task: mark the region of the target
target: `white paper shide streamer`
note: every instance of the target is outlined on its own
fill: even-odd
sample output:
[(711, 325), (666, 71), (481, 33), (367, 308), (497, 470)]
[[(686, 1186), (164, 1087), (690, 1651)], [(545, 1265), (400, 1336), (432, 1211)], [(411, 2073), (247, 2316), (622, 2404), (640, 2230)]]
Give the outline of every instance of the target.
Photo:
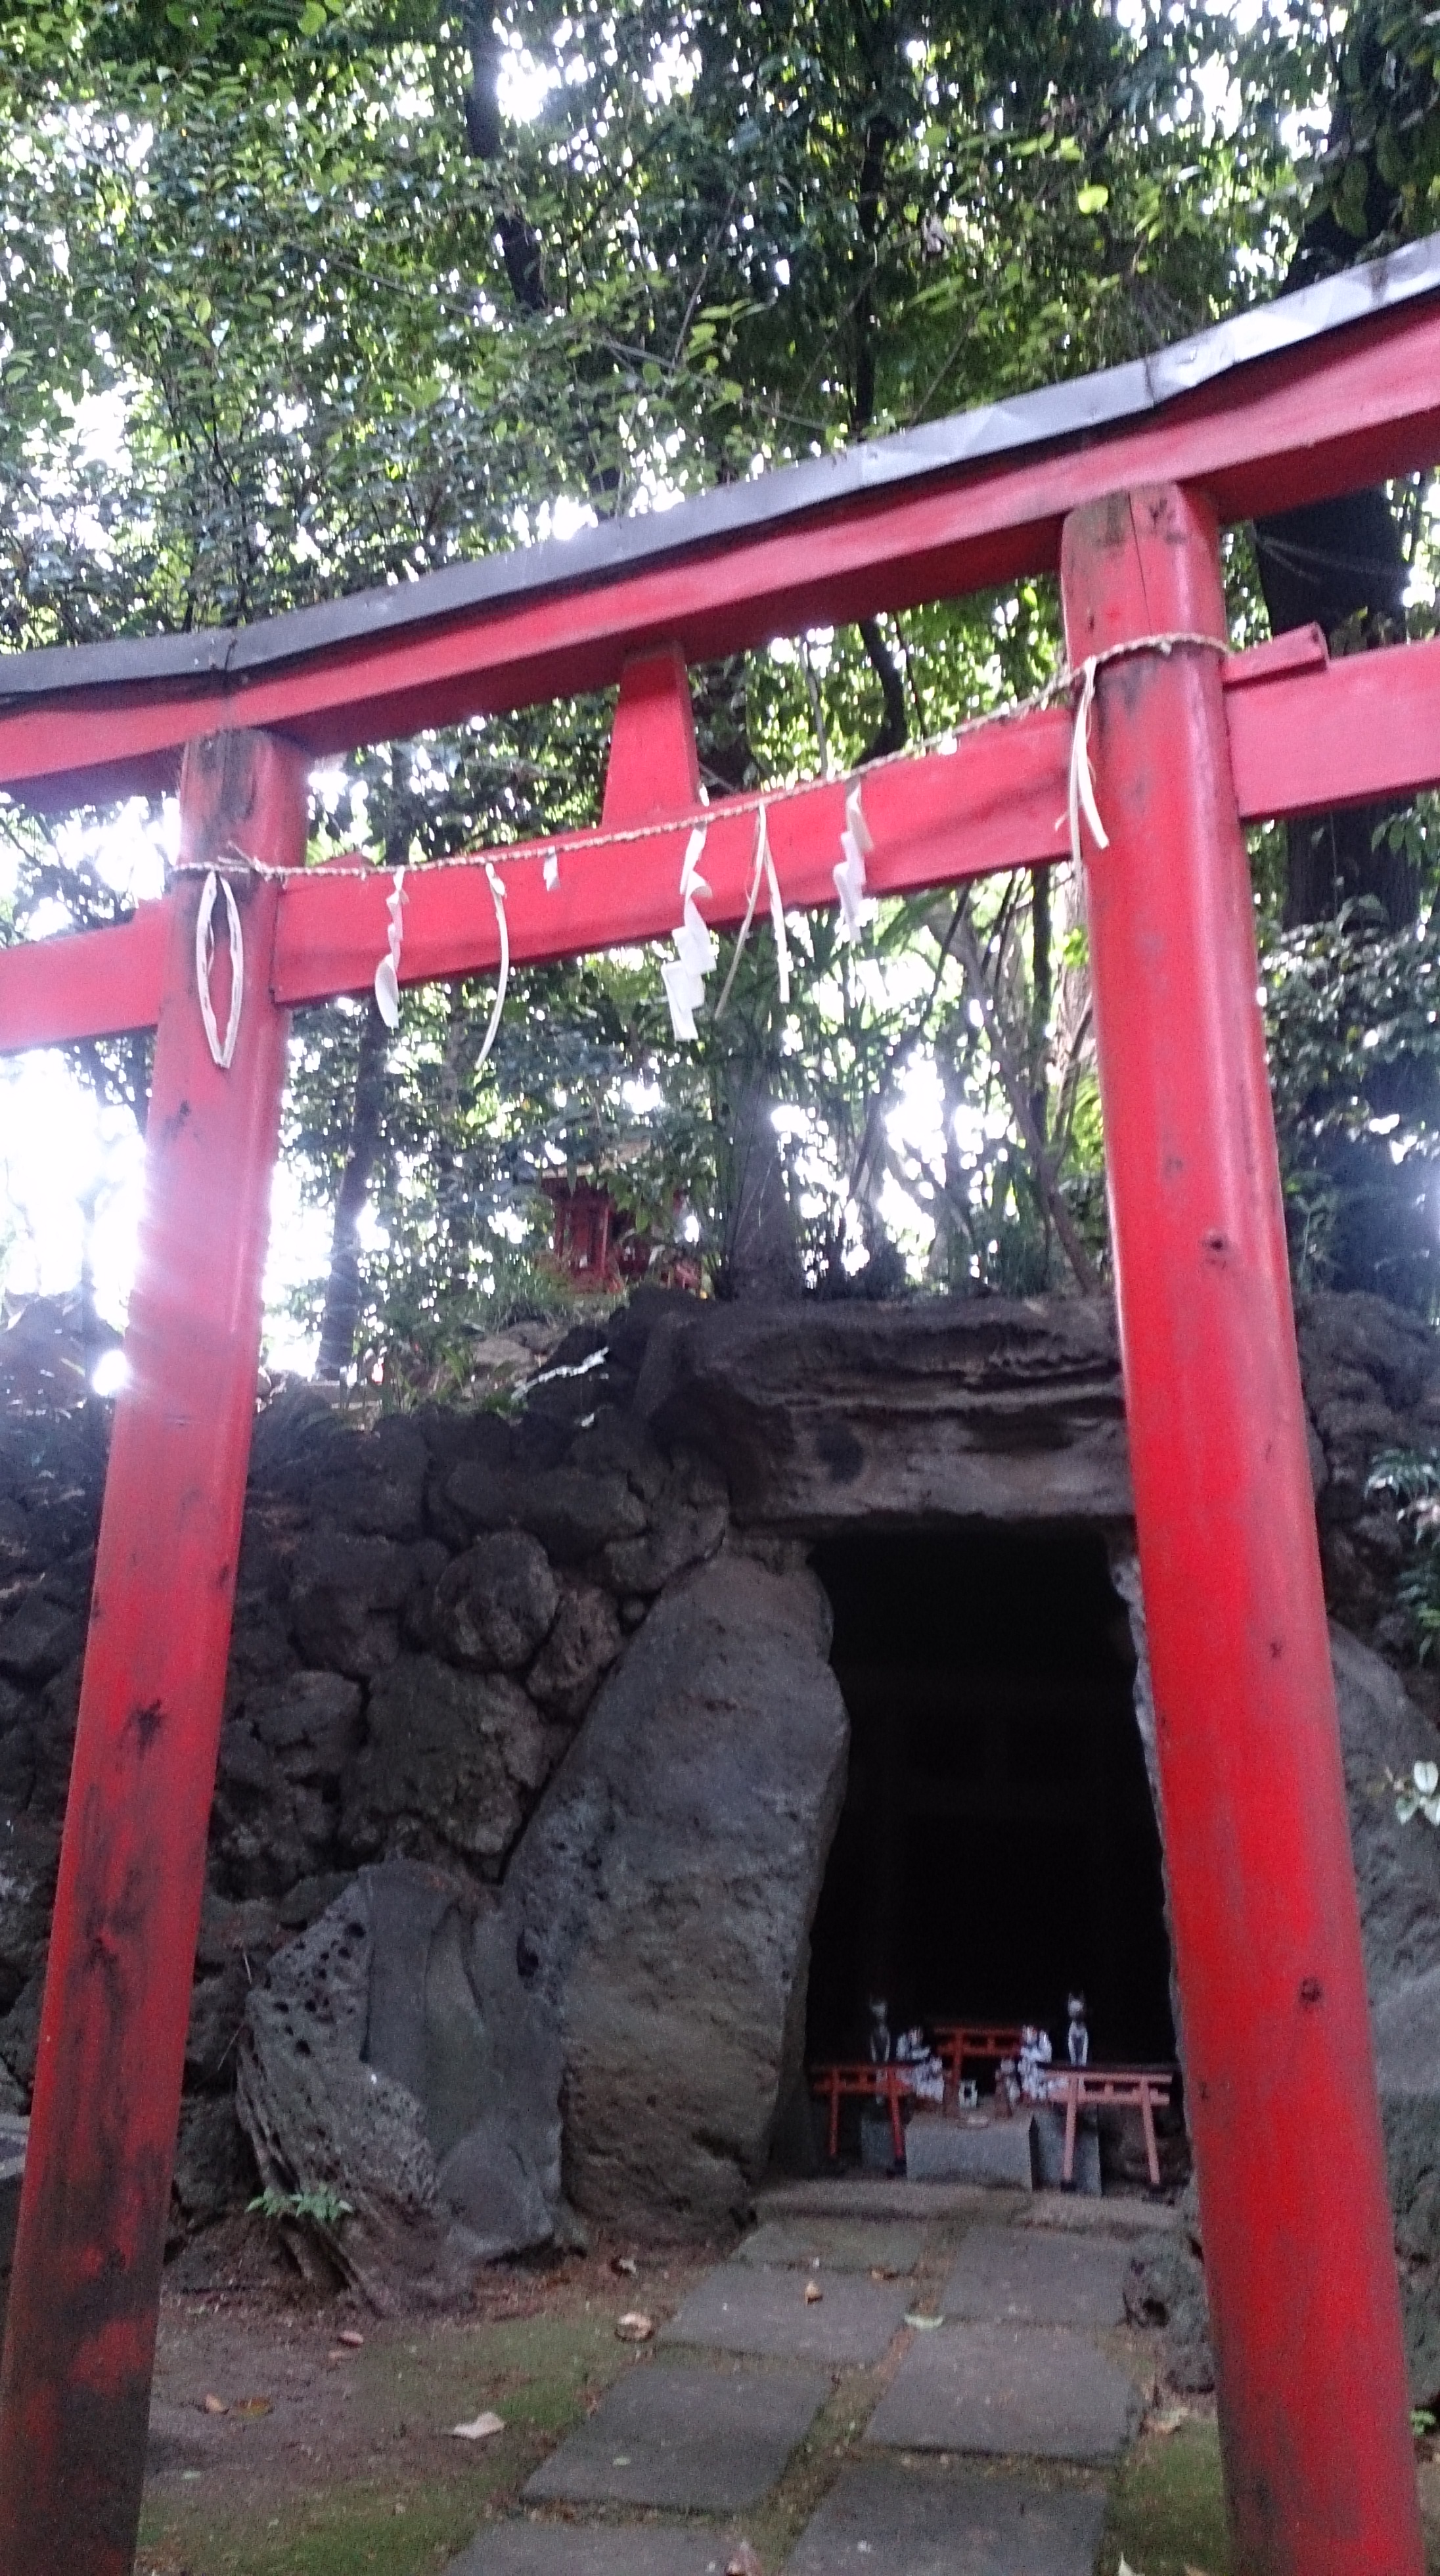
[(484, 866), (494, 908), (499, 942), (499, 967), (496, 992), (484, 1039), (476, 1059), (475, 1072), (479, 1072), (489, 1058), (500, 1026), (508, 985), (510, 966), (510, 951), (505, 886), (493, 864), (486, 859)]
[(853, 783), (846, 798), (845, 825), (841, 835), (842, 860), (832, 871), (840, 908), (842, 941), (853, 944), (877, 909), (868, 893), (864, 858), (873, 850), (873, 838), (863, 811), (861, 783)]
[(387, 1029), (393, 1031), (398, 1027), (400, 1012), (398, 974), (403, 942), (403, 922), (402, 913), (405, 870), (402, 866), (393, 872), (392, 891), (387, 900), (387, 910), (389, 917), (388, 950), (377, 966), (374, 978), (374, 993), (377, 1006)]
[(697, 897), (712, 891), (698, 871), (707, 836), (706, 827), (698, 826), (690, 833), (681, 872), (682, 923), (674, 934), (675, 957), (662, 964), (662, 975), (675, 1038), (681, 1042), (693, 1042), (697, 1035), (694, 1015), (705, 999), (705, 977), (714, 967), (717, 954), (714, 939), (699, 910)]
[[(223, 1070), (231, 1068), (240, 1025), (244, 985), (244, 940), (239, 911), (230, 885), (212, 869), (206, 874), (196, 918), (195, 961), (198, 1001), (211, 1058)], [(231, 969), (231, 992), (225, 1035), (220, 1035), (211, 992), (216, 943), (214, 924), (215, 907), (222, 891), (227, 915)]]
[(758, 814), (756, 865), (757, 884), (762, 867), (766, 878), (776, 954), (778, 992), (782, 1007), (788, 1008), (791, 996), (790, 962), (783, 901), (778, 875), (770, 845), (766, 807), (762, 801)]

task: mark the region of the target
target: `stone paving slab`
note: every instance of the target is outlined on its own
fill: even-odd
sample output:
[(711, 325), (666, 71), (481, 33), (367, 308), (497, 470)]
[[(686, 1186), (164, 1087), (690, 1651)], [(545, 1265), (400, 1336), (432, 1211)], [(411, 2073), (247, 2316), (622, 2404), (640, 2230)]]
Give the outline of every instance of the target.
[(585, 2529), (574, 2524), (544, 2525), (508, 2521), (481, 2532), (468, 2550), (451, 2563), (444, 2576), (720, 2576), (730, 2552), (728, 2546), (712, 2531), (702, 2535), (647, 2527)]
[(1120, 2454), (1139, 2422), (1139, 2400), (1131, 2381), (1082, 2334), (1064, 2327), (960, 2324), (917, 2335), (867, 2429), (865, 2442), (893, 2447), (1107, 2462)]
[(795, 2266), (810, 2268), (817, 2260), (822, 2271), (868, 2272), (875, 2267), (901, 2276), (913, 2271), (924, 2249), (925, 2233), (923, 2226), (866, 2219), (821, 2218), (813, 2220), (773, 2220), (763, 2223), (741, 2244), (735, 2259), (750, 2264), (772, 2267)]
[(1104, 2521), (1104, 2495), (1074, 2491), (1049, 2492), (1031, 2482), (880, 2461), (846, 2469), (786, 2563), (786, 2576), (1092, 2576)]
[(612, 2502), (685, 2511), (726, 2513), (751, 2505), (775, 2482), (830, 2391), (829, 2374), (811, 2370), (720, 2370), (666, 2363), (638, 2365), (609, 2389), (594, 2412), (531, 2477), (523, 2491), (527, 2501)]
[(1021, 2324), (1045, 2324), (1104, 2329), (1124, 2322), (1123, 2282), (1136, 2246), (1102, 2239), (980, 2226), (968, 2231), (938, 2304), (948, 2319)]
[[(900, 2325), (912, 2294), (905, 2283), (877, 2283), (848, 2274), (832, 2273), (821, 2280), (795, 2269), (762, 2269), (730, 2262), (706, 2278), (686, 2299), (674, 2319), (663, 2328), (658, 2341), (705, 2347), (723, 2352), (812, 2361), (834, 2368), (871, 2366), (882, 2358)], [(808, 2302), (806, 2292), (812, 2286), (822, 2288), (820, 2299)]]

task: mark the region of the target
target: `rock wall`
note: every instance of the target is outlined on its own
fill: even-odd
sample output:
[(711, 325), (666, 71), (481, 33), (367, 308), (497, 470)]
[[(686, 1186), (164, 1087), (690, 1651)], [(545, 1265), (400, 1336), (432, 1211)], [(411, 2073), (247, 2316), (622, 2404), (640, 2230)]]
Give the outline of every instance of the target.
[[(515, 2185), (503, 2225), (448, 2159), (494, 2115), (506, 2049), (561, 2047), (569, 2188), (597, 2214), (646, 2205), (658, 2224), (710, 2224), (744, 2199), (784, 2109), (803, 2022), (806, 1939), (843, 1764), (843, 1725), (803, 1558), (814, 1539), (854, 1527), (1074, 1518), (1098, 1523), (1123, 1557), (1130, 1510), (1118, 1361), (1109, 1313), (1079, 1302), (730, 1309), (643, 1291), (620, 1315), (572, 1333), (513, 1418), (430, 1409), (357, 1430), (309, 1389), (282, 1395), (257, 1421), (177, 2159), (177, 2216), (198, 2224), (264, 2179), (291, 2190), (341, 2170), (336, 2106), (398, 2085), (419, 2109), (372, 2129), (353, 2167), (366, 2208), (348, 2259), (377, 2295), (392, 2258), (438, 2282), (474, 2242), (530, 2241), (538, 2198), (558, 2215), (552, 2111), (533, 2100), (523, 2140), (490, 2140)], [(104, 1466), (104, 1417), (0, 1420), (0, 2111), (27, 2100)], [(1299, 1317), (1330, 1606), (1360, 1638), (1400, 1655), (1394, 1523), (1364, 1496), (1375, 1452), (1440, 1439), (1438, 1344), (1416, 1321), (1368, 1298), (1315, 1298)], [(460, 2130), (385, 2031), (397, 1980), (455, 2031), (468, 2086)], [(1351, 1796), (1372, 1798), (1380, 1740), (1425, 1746), (1434, 1682), (1411, 1669), (1386, 1718), (1367, 1683)], [(283, 2067), (284, 2005), (334, 2022), (307, 2035), (335, 2077), (330, 2108)], [(494, 1942), (509, 1940), (521, 1989), (500, 2007)], [(1391, 1922), (1380, 1943), (1417, 1980), (1430, 1972)], [(1395, 1888), (1392, 1854), (1375, 1844), (1374, 1889)], [(234, 2118), (239, 2064), (251, 2146)]]

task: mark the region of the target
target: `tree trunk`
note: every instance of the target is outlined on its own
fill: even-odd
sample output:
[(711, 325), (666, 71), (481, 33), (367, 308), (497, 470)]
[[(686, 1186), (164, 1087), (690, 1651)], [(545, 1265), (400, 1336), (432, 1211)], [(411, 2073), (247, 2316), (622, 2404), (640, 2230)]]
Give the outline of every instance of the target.
[(352, 1362), (360, 1309), (359, 1228), (379, 1147), (387, 1063), (388, 1033), (373, 996), (368, 1000), (360, 1041), (348, 1155), (336, 1202), (329, 1269), (316, 1372), (320, 1381), (343, 1382)]
[[(1255, 522), (1259, 575), (1273, 634), (1317, 623), (1332, 643), (1343, 628), (1349, 641), (1367, 648), (1403, 637), (1407, 569), (1399, 524), (1386, 491), (1372, 487)], [(1334, 917), (1346, 902), (1367, 897), (1379, 902), (1392, 929), (1416, 918), (1420, 891), (1416, 871), (1404, 854), (1391, 849), (1380, 828), (1399, 809), (1389, 803), (1330, 811), (1287, 822), (1286, 928)], [(1281, 292), (1294, 292), (1351, 266), (1394, 220), (1398, 200), (1371, 163), (1362, 238), (1344, 230), (1328, 203), (1306, 223)], [(1350, 139), (1350, 110), (1342, 94), (1332, 115), (1329, 145), (1333, 154), (1342, 151)]]
[(773, 1115), (773, 1102), (765, 1066), (743, 1059), (735, 1064), (722, 1166), (722, 1192), (726, 1213), (719, 1286), (722, 1295), (741, 1302), (773, 1302), (801, 1296), (804, 1279)]

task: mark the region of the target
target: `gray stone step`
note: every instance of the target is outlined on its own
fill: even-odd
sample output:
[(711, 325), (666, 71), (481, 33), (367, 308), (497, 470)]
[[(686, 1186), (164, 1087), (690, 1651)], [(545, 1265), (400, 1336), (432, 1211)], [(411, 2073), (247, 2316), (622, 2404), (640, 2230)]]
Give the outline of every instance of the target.
[(481, 2532), (473, 2544), (445, 2570), (445, 2576), (720, 2576), (730, 2553), (727, 2545), (713, 2530), (699, 2535), (682, 2530), (615, 2526), (587, 2530), (570, 2522), (551, 2526), (509, 2521)]
[(968, 2231), (939, 2303), (947, 2319), (1022, 2324), (1048, 2324), (1100, 2329), (1123, 2323), (1123, 2282), (1136, 2245), (1089, 2237), (980, 2226)]
[(1082, 2334), (1064, 2327), (960, 2324), (917, 2335), (866, 2431), (865, 2442), (889, 2447), (1108, 2462), (1122, 2451), (1139, 2421), (1140, 2405), (1132, 2382)]
[(926, 2231), (922, 2226), (873, 2219), (822, 2218), (766, 2221), (741, 2244), (735, 2259), (764, 2267), (790, 2266), (865, 2273), (877, 2268), (899, 2275), (911, 2273), (924, 2250)]
[(523, 2493), (528, 2501), (612, 2502), (680, 2511), (727, 2513), (752, 2505), (775, 2482), (830, 2391), (829, 2373), (802, 2369), (709, 2368), (665, 2362), (638, 2365), (610, 2388), (595, 2411), (530, 2478)]
[(786, 2576), (870, 2576), (1093, 2576), (1105, 2512), (1104, 2494), (1074, 2490), (1050, 2492), (1031, 2481), (938, 2468), (932, 2463), (904, 2467), (897, 2462), (878, 2461), (847, 2468), (786, 2561)]
[[(911, 2293), (904, 2283), (881, 2283), (837, 2272), (822, 2277), (795, 2269), (765, 2269), (732, 2261), (703, 2280), (659, 2336), (662, 2344), (680, 2343), (733, 2353), (809, 2360), (834, 2368), (871, 2366), (882, 2358), (899, 2327)], [(812, 2286), (822, 2291), (819, 2300), (806, 2300)]]

